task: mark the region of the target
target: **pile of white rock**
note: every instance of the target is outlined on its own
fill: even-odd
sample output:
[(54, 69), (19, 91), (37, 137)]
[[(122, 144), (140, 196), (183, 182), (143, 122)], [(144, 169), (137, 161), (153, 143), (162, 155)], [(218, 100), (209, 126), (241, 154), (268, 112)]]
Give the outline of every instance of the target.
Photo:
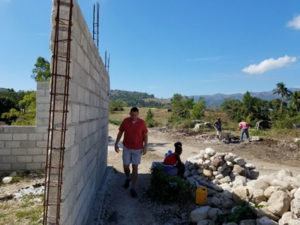
[[(197, 186), (202, 185), (206, 186), (208, 191), (207, 205), (196, 208), (190, 215), (191, 221), (199, 225), (214, 224), (218, 215), (232, 211), (236, 206), (244, 202), (248, 202), (253, 211), (257, 215), (258, 219), (254, 220), (244, 220), (239, 223), (241, 225), (274, 225), (300, 225), (300, 175), (296, 176), (289, 170), (281, 170), (276, 174), (258, 177), (258, 172), (253, 165), (246, 163), (245, 160), (232, 153), (217, 153), (211, 148), (204, 149), (197, 155), (188, 159), (186, 163), (186, 179), (192, 184)], [(233, 225), (236, 223), (229, 223)]]
[[(189, 182), (193, 184), (207, 185), (209, 182), (214, 187), (215, 187), (217, 191), (221, 191), (223, 186), (226, 188), (228, 185), (239, 186), (246, 183), (250, 179), (255, 179), (258, 177), (259, 173), (255, 168), (254, 164), (246, 163), (244, 159), (232, 153), (216, 153), (215, 149), (209, 148), (204, 149), (206, 150), (201, 150), (199, 154), (195, 156), (188, 158), (185, 164), (186, 166), (186, 171), (184, 175)], [(218, 187), (215, 185), (220, 185)]]

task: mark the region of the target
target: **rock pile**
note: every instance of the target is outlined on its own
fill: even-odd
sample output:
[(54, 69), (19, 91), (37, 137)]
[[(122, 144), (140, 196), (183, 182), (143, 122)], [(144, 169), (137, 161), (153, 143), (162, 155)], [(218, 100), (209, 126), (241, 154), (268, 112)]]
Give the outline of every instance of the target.
[(259, 173), (252, 164), (246, 163), (245, 160), (232, 153), (216, 153), (211, 147), (203, 150), (197, 155), (188, 159), (186, 163), (186, 169), (185, 176), (188, 181), (195, 186), (202, 185), (206, 186), (208, 190), (207, 206), (200, 206), (191, 213), (190, 218), (192, 222), (200, 224), (214, 224), (218, 214), (229, 213), (235, 207), (243, 202), (248, 202), (252, 210), (258, 216), (258, 220), (240, 221), (240, 225), (248, 224), (259, 225), (269, 224), (290, 225), (300, 225), (300, 175), (294, 176), (292, 172), (288, 170), (281, 170), (276, 174), (272, 174), (268, 176), (262, 176), (258, 177)]
[(187, 159), (186, 164), (186, 171), (184, 175), (190, 183), (194, 184), (207, 185), (212, 185), (213, 189), (215, 189), (217, 185), (221, 185), (215, 190), (222, 191), (222, 186), (227, 187), (228, 185), (233, 186), (244, 186), (248, 179), (256, 179), (260, 173), (255, 169), (255, 166), (249, 163), (246, 163), (244, 159), (232, 153), (216, 153), (215, 149), (209, 148), (204, 149), (206, 150), (201, 150), (199, 154)]

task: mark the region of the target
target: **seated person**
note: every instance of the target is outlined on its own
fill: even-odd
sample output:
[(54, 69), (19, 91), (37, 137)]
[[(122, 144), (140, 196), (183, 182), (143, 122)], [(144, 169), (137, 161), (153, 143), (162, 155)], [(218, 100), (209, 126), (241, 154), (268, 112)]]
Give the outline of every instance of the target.
[(166, 165), (170, 165), (176, 167), (178, 171), (177, 174), (178, 175), (182, 178), (185, 171), (185, 166), (181, 161), (180, 156), (182, 152), (182, 144), (181, 142), (177, 142), (174, 144), (175, 150), (175, 152), (174, 153), (169, 155), (165, 158), (163, 163)]

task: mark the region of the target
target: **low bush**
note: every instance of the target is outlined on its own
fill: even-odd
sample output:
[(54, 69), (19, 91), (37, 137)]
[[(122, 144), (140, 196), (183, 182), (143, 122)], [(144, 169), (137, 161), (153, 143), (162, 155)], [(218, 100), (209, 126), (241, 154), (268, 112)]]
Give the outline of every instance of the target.
[(164, 204), (173, 203), (178, 203), (180, 204), (192, 202), (194, 199), (192, 186), (185, 180), (179, 177), (175, 176), (169, 176), (162, 172), (162, 168), (158, 167), (154, 167), (151, 172), (151, 178), (150, 185), (147, 191), (148, 196), (153, 200)]

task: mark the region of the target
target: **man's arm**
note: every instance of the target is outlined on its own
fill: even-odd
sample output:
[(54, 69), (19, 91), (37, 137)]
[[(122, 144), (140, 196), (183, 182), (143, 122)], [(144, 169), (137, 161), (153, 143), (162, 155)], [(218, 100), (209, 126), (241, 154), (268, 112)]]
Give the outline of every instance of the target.
[(119, 149), (118, 144), (122, 136), (124, 131), (119, 131), (115, 142), (115, 150), (118, 154), (119, 153)]
[(147, 152), (148, 138), (148, 133), (145, 133), (143, 136), (143, 154), (144, 156)]

